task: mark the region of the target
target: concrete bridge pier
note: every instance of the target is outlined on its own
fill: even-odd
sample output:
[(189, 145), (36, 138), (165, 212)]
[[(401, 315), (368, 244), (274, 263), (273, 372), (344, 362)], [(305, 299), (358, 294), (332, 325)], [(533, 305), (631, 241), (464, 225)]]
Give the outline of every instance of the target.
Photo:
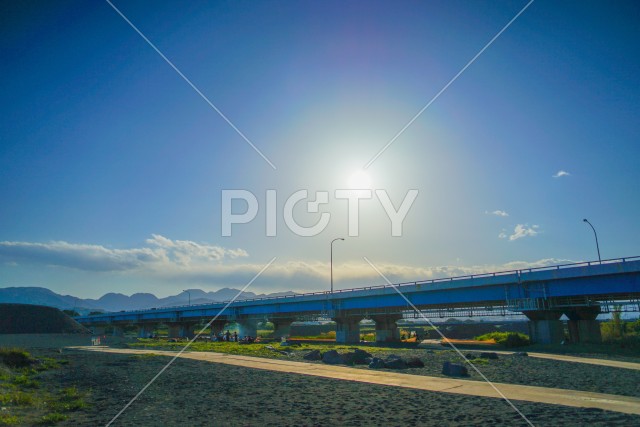
[(371, 316), (375, 323), (375, 338), (376, 342), (400, 342), (400, 337), (399, 330), (396, 323), (398, 320), (402, 319), (402, 315), (396, 314), (390, 314), (386, 315)]
[(236, 323), (238, 324), (239, 328), (238, 334), (242, 339), (246, 336), (257, 337), (257, 330), (258, 320), (256, 319), (245, 318), (241, 319), (236, 319)]
[(363, 317), (347, 316), (341, 316), (333, 319), (336, 323), (336, 343), (356, 343), (360, 342), (360, 328), (359, 324)]
[(112, 335), (115, 337), (120, 337), (124, 336), (124, 328), (120, 326), (113, 326), (113, 330)]
[(143, 324), (139, 326), (138, 331), (138, 337), (141, 338), (149, 338), (150, 335), (152, 335), (156, 325), (154, 324)]
[(215, 321), (211, 322), (210, 327), (211, 328), (210, 337), (213, 341), (213, 338), (218, 335), (217, 334), (221, 332), (224, 333), (225, 331), (225, 327), (227, 323), (227, 319), (216, 319)]
[(173, 323), (169, 324), (169, 338), (193, 338), (195, 335), (194, 329), (195, 323), (188, 323), (183, 322), (179, 323)]
[(600, 306), (594, 306), (590, 307), (580, 307), (564, 312), (569, 319), (568, 326), (571, 341), (575, 343), (583, 342), (587, 343), (598, 343), (602, 342), (601, 332), (599, 323), (596, 319), (598, 315), (601, 311)]
[(561, 343), (564, 339), (564, 329), (563, 322), (559, 320), (563, 312), (548, 310), (533, 310), (523, 312), (529, 319), (529, 328), (531, 340), (536, 343), (545, 344), (552, 344)]
[(104, 335), (105, 333), (105, 327), (99, 326), (95, 326), (91, 328), (92, 334), (93, 335)]
[(277, 318), (269, 320), (274, 324), (274, 337), (277, 338), (287, 337), (290, 336), (291, 328), (291, 324), (296, 320), (293, 318)]

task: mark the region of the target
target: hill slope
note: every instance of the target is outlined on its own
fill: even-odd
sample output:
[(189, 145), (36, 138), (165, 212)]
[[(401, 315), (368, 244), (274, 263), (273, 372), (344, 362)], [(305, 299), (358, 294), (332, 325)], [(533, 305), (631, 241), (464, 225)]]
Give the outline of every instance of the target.
[(87, 330), (73, 319), (56, 308), (38, 305), (18, 304), (0, 304), (0, 334), (32, 334), (55, 333), (87, 333)]

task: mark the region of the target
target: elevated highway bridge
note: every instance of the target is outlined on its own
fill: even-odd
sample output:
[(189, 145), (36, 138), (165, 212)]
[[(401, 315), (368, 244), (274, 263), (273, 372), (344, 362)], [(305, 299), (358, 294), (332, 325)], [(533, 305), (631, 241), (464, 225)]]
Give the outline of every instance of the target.
[[(268, 320), (274, 323), (277, 335), (287, 335), (292, 321), (324, 320), (336, 321), (336, 341), (344, 343), (359, 342), (359, 322), (364, 319), (372, 319), (376, 325), (376, 341), (394, 341), (399, 339), (396, 322), (404, 318), (488, 315), (523, 314), (529, 319), (531, 336), (534, 341), (542, 343), (554, 343), (564, 340), (564, 324), (560, 319), (563, 314), (567, 316), (571, 341), (579, 342), (597, 342), (601, 340), (599, 325), (596, 318), (600, 313), (611, 311), (614, 306), (623, 306), (625, 310), (640, 311), (640, 256), (609, 260), (578, 263), (379, 286), (243, 300), (199, 305), (170, 307), (75, 317), (77, 321), (86, 326), (97, 328), (112, 326), (115, 334), (121, 333), (125, 325), (138, 325), (140, 337), (148, 336), (158, 324), (168, 324), (170, 336), (190, 336), (196, 324), (207, 323), (213, 318), (212, 331), (222, 331), (227, 323), (235, 322), (240, 325), (242, 335), (257, 336), (257, 323)], [(416, 312), (411, 305), (415, 306), (421, 313)]]

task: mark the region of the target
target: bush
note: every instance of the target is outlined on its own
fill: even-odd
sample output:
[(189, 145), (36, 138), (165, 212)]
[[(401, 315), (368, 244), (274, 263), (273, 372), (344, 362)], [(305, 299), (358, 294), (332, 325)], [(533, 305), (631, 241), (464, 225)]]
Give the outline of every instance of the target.
[(519, 347), (526, 346), (531, 344), (529, 336), (518, 332), (492, 332), (474, 338), (475, 340), (480, 341), (494, 340), (496, 343), (508, 348)]
[(27, 351), (20, 349), (0, 349), (0, 360), (7, 366), (13, 368), (23, 368), (29, 366), (35, 362)]

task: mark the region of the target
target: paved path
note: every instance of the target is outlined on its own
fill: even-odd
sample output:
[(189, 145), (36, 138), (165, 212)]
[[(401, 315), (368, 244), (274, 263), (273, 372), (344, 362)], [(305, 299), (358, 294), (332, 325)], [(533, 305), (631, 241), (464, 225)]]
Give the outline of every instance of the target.
[[(190, 359), (265, 370), (301, 374), (327, 378), (393, 386), (432, 391), (497, 398), (501, 397), (488, 382), (446, 378), (433, 377), (321, 364), (309, 363), (207, 352), (183, 352), (180, 357)], [(493, 383), (508, 399), (576, 407), (588, 407), (625, 413), (640, 415), (640, 398), (570, 390), (499, 383)], [(178, 352), (131, 349), (122, 349), (103, 347), (70, 347), (71, 349), (126, 354), (155, 354), (174, 357)]]
[[(606, 359), (600, 359), (584, 357), (543, 353), (537, 353), (527, 352), (528, 356), (532, 357), (570, 362), (580, 363), (604, 366), (628, 369), (636, 370), (640, 370), (640, 363), (619, 361)], [(420, 348), (425, 348), (443, 350), (448, 350), (452, 348), (449, 346), (442, 346), (439, 340), (425, 340), (422, 343)], [(481, 349), (474, 349), (458, 348), (462, 353), (475, 352), (493, 352), (501, 354), (514, 354), (514, 351), (508, 351), (494, 350), (493, 348)]]

